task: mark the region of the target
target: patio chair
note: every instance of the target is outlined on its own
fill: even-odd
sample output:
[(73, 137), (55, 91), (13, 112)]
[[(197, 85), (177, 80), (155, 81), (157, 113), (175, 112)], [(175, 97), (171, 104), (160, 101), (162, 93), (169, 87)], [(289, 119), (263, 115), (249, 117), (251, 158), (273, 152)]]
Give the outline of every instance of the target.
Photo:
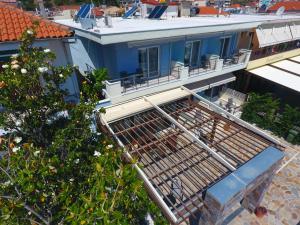
[(136, 83), (141, 85), (141, 84), (145, 83), (146, 77), (145, 77), (142, 69), (141, 68), (137, 68), (136, 71), (136, 76), (135, 74), (136, 78)]

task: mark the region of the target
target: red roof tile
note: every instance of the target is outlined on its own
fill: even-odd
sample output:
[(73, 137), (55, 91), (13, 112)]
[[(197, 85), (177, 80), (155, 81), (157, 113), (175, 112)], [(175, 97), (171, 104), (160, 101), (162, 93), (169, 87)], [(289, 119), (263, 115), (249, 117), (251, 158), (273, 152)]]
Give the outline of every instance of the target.
[(63, 11), (64, 10), (77, 10), (77, 11), (80, 9), (80, 5), (61, 5), (63, 6), (58, 6), (59, 9)]
[(284, 6), (285, 7), (285, 11), (289, 12), (287, 11), (293, 12), (300, 11), (300, 1), (288, 1), (286, 2), (279, 2), (269, 8), (268, 8), (267, 12), (273, 12), (277, 11), (280, 7)]
[[(218, 9), (217, 9), (213, 7), (208, 7), (204, 6), (202, 7), (203, 6), (199, 7), (199, 14), (202, 15), (217, 15), (218, 13)], [(222, 11), (220, 14), (223, 15), (227, 15), (228, 13)]]
[(36, 16), (6, 4), (0, 3), (0, 42), (9, 41), (18, 41), (25, 30), (32, 27), (34, 21), (40, 21), (37, 29), (37, 39), (54, 38), (60, 38), (73, 36), (73, 33), (66, 27)]

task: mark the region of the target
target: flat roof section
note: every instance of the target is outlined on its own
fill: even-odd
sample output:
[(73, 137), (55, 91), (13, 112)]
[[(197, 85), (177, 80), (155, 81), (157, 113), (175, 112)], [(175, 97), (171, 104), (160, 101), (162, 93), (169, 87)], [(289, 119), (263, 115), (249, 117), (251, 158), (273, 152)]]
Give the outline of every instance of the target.
[(168, 37), (175, 37), (187, 35), (196, 35), (204, 33), (208, 33), (246, 29), (254, 28), (263, 23), (268, 23), (300, 21), (300, 16), (294, 15), (285, 15), (281, 16), (271, 15), (232, 15), (229, 17), (180, 17), (157, 20), (145, 19), (125, 19), (118, 17), (112, 18), (112, 26), (114, 27), (108, 28), (104, 23), (104, 19), (97, 19), (97, 26), (92, 29), (86, 30), (83, 29), (80, 24), (71, 19), (65, 20), (57, 20), (56, 22), (70, 27), (75, 29), (77, 35), (89, 38), (102, 44), (107, 44), (131, 41)]
[(282, 70), (277, 67), (277, 68), (267, 65), (248, 71), (258, 76), (276, 83), (296, 91), (299, 92), (300, 92), (300, 77), (291, 73), (287, 72), (284, 70)]

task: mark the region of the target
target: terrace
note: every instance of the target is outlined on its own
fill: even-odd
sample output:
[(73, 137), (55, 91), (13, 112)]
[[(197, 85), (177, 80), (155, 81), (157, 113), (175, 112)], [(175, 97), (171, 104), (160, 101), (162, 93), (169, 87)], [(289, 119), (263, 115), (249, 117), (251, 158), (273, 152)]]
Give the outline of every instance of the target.
[(170, 67), (170, 71), (164, 71), (160, 73), (157, 71), (153, 71), (151, 75), (147, 75), (142, 72), (132, 74), (122, 73), (120, 79), (109, 80), (104, 82), (106, 87), (105, 92), (106, 97), (111, 99), (113, 103), (128, 99), (141, 96), (148, 93), (163, 91), (172, 88), (179, 87), (183, 85), (195, 82), (212, 77), (242, 69), (246, 67), (250, 57), (251, 50), (241, 49), (238, 53), (224, 59), (222, 59), (217, 55), (209, 55), (204, 58), (199, 66), (186, 66), (179, 62), (173, 62)]
[[(206, 210), (213, 210), (215, 214), (221, 213), (225, 217), (226, 212), (221, 209), (210, 203), (210, 195), (214, 195), (214, 189), (225, 182), (233, 174), (238, 175), (252, 164), (257, 168), (263, 166), (256, 156), (265, 157), (276, 152), (276, 157), (270, 159), (272, 163), (265, 162), (264, 172), (254, 173), (256, 176), (244, 182), (247, 183), (251, 180), (247, 187), (237, 191), (234, 198), (225, 203), (229, 209), (233, 203), (239, 204), (242, 200), (250, 198), (257, 188), (261, 188), (263, 183), (268, 183), (274, 170), (278, 165), (275, 158), (279, 155), (278, 161), (282, 157), (281, 152), (272, 147), (280, 148), (279, 142), (245, 122), (238, 119), (204, 99), (183, 88), (150, 96), (120, 105), (107, 108), (107, 113), (100, 115), (99, 125), (114, 136), (119, 145), (127, 150), (125, 157), (130, 161), (134, 159), (141, 165), (142, 169), (135, 165), (147, 188), (151, 197), (162, 209), (167, 218), (174, 224), (179, 224), (188, 219), (197, 219), (197, 213), (202, 212), (202, 215), (206, 220), (217, 222)], [(249, 208), (245, 202), (244, 207)], [(222, 195), (227, 195), (225, 190)]]

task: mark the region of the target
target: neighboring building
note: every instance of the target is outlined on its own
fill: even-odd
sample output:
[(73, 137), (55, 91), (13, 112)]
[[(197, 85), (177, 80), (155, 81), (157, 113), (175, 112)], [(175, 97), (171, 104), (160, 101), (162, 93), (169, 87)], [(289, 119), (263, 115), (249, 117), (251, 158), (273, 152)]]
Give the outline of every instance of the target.
[(231, 4), (231, 0), (208, 0), (208, 5), (212, 6), (223, 7), (229, 7)]
[(237, 84), (240, 90), (246, 93), (250, 91), (263, 92), (270, 92), (280, 98), (286, 103), (296, 106), (300, 106), (299, 97), (300, 99), (300, 23), (299, 19), (292, 19), (286, 20), (282, 19), (281, 21), (268, 22), (253, 30), (253, 39), (251, 45), (252, 54), (246, 71), (242, 72), (239, 72)]
[[(177, 17), (178, 15), (178, 5), (180, 5), (176, 2), (170, 2), (168, 3), (168, 7), (167, 9), (162, 16), (163, 18), (170, 17)], [(156, 6), (160, 5), (160, 2), (156, 0), (141, 0), (142, 6), (143, 4), (142, 8), (145, 7), (146, 14), (145, 12), (144, 16), (147, 17), (149, 15)]]
[(0, 3), (3, 3), (8, 4), (12, 6), (17, 6), (18, 5), (18, 1), (16, 0), (0, 0)]
[[(69, 55), (68, 48), (69, 42), (73, 41), (73, 33), (66, 27), (33, 15), (24, 11), (0, 2), (0, 64), (7, 62), (12, 54), (14, 54), (18, 52), (20, 37), (25, 30), (33, 26), (33, 21), (39, 21), (39, 25), (37, 29), (37, 39), (34, 46), (38, 46), (51, 49), (56, 55), (55, 65), (60, 66), (69, 64), (74, 65)], [(68, 81), (62, 86), (70, 92), (68, 97), (70, 101), (78, 101), (79, 95), (79, 90), (76, 76), (74, 74), (66, 80)]]
[(284, 2), (279, 2), (267, 9), (267, 13), (276, 13), (276, 12), (280, 7), (284, 7), (285, 9), (285, 13), (299, 13), (300, 11), (300, 1), (286, 1)]

